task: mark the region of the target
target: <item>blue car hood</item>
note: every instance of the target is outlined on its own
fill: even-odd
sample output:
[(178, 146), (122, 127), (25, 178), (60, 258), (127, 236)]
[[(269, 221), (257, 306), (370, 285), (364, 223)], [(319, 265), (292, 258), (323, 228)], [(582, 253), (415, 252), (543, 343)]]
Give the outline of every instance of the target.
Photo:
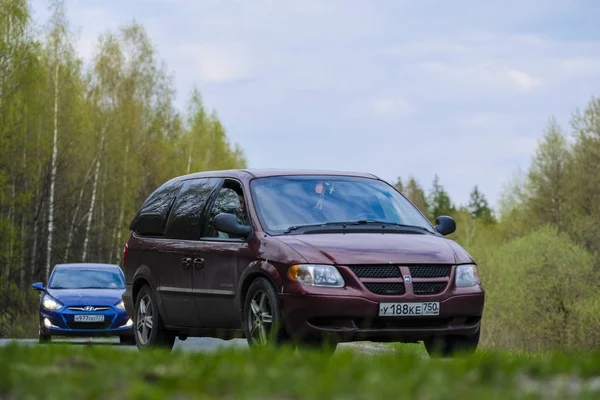
[(122, 300), (123, 289), (48, 289), (47, 291), (49, 295), (61, 303), (66, 306), (84, 306), (88, 305), (95, 306), (113, 306)]

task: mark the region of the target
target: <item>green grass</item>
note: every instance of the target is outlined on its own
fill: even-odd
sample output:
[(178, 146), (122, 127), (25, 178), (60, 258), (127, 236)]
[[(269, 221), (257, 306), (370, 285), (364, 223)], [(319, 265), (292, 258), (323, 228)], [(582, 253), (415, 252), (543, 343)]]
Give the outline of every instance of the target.
[(469, 357), (460, 357), (450, 360), (425, 358), (420, 346), (396, 347), (399, 351), (383, 355), (368, 355), (346, 349), (339, 350), (331, 358), (317, 352), (295, 353), (290, 349), (251, 351), (226, 347), (211, 353), (195, 353), (125, 350), (110, 346), (83, 346), (68, 344), (54, 344), (47, 346), (20, 346), (12, 344), (0, 349), (0, 399), (274, 399), (282, 400), (303, 399), (470, 399), (599, 398), (600, 391), (584, 393), (588, 384), (600, 386), (594, 378), (600, 375), (600, 354), (583, 354), (525, 355), (481, 352)]

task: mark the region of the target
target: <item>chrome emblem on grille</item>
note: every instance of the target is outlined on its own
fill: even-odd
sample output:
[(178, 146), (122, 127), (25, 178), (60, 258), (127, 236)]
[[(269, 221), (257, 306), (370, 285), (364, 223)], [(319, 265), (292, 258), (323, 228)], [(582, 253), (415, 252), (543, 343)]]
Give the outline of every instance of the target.
[(405, 275), (404, 277), (404, 281), (406, 284), (410, 284), (412, 282), (412, 278), (411, 275)]
[(95, 311), (95, 308), (92, 306), (85, 306), (84, 309), (84, 311), (90, 312)]

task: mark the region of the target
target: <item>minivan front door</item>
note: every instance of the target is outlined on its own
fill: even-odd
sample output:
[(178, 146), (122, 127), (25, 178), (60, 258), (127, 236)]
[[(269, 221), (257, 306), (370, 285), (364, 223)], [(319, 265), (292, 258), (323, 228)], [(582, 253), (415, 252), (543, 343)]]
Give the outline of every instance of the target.
[[(204, 260), (202, 268), (197, 270), (194, 279), (193, 290), (196, 294), (196, 308), (198, 312), (198, 317), (202, 325), (209, 328), (219, 327), (227, 329), (236, 329), (240, 328), (239, 314), (235, 304), (235, 295), (238, 290), (238, 283), (241, 270), (248, 262), (250, 252), (249, 245), (245, 239), (231, 237), (225, 233), (216, 231), (212, 226), (212, 222), (215, 216), (223, 212), (238, 213), (242, 207), (245, 211), (245, 202), (241, 184), (233, 180), (225, 180), (207, 216), (206, 226), (201, 241), (201, 256)], [(242, 216), (240, 221), (245, 220)]]

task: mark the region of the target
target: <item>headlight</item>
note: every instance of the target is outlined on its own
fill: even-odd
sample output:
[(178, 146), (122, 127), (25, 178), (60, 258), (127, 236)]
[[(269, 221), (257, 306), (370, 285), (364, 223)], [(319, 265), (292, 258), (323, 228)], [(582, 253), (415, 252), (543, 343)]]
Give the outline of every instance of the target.
[(295, 265), (289, 268), (288, 275), (291, 279), (300, 283), (303, 285), (312, 286), (337, 287), (343, 287), (345, 283), (343, 278), (335, 266), (324, 265), (300, 264), (302, 265)]
[(124, 302), (122, 301), (120, 301), (116, 306), (117, 309), (121, 310), (125, 310)]
[(458, 265), (456, 269), (456, 274), (455, 283), (457, 287), (468, 287), (473, 286), (480, 283), (478, 272), (476, 266), (472, 264), (467, 264), (463, 265)]
[(44, 308), (45, 308), (49, 310), (57, 310), (63, 307), (63, 305), (59, 302), (55, 300), (48, 295), (47, 294), (44, 298), (42, 303)]

